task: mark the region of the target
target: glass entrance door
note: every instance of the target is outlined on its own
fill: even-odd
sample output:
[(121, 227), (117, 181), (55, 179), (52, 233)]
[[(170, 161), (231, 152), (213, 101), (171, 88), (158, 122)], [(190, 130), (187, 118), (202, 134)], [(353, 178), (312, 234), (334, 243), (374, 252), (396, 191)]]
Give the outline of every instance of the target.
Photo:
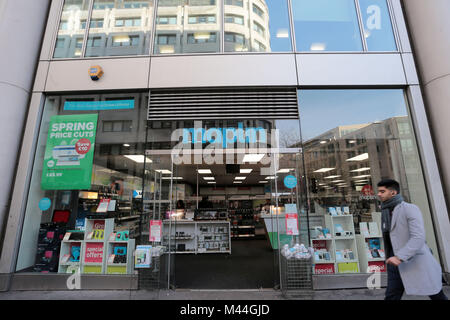
[[(165, 246), (166, 252), (164, 256), (165, 268), (164, 280), (166, 288), (190, 288), (233, 289), (280, 288), (282, 271), (280, 267), (281, 250), (285, 244), (292, 248), (296, 244), (303, 244), (308, 247), (308, 232), (304, 194), (300, 187), (302, 180), (302, 158), (298, 119), (290, 120), (246, 120), (172, 121), (149, 124), (146, 149), (146, 175), (143, 201), (150, 220), (161, 221), (163, 232), (161, 242), (152, 244)], [(242, 263), (251, 271), (243, 270)], [(179, 272), (175, 280), (175, 268)]]
[(270, 192), (270, 208), (264, 218), (267, 231), (274, 253), (274, 288), (281, 288), (282, 279), (286, 276), (281, 260), (286, 258), (284, 250), (288, 249), (292, 252), (299, 246), (303, 244), (305, 248), (309, 248), (309, 228), (306, 191), (304, 175), (304, 169), (298, 120), (275, 120), (270, 135), (270, 147), (266, 156), (270, 158), (270, 167), (262, 168), (261, 173), (270, 173), (266, 177), (267, 192)]
[[(149, 231), (143, 233), (148, 235), (148, 242), (154, 247), (162, 247), (163, 249), (160, 258), (160, 264), (159, 268), (160, 276), (160, 287), (170, 289), (175, 289), (175, 254), (177, 246), (177, 239), (176, 235), (177, 219), (176, 203), (177, 201), (177, 179), (176, 167), (171, 160), (170, 151), (160, 150), (146, 150), (145, 163), (145, 179), (143, 189), (143, 204), (146, 221), (143, 225)], [(161, 229), (160, 237), (152, 231)]]

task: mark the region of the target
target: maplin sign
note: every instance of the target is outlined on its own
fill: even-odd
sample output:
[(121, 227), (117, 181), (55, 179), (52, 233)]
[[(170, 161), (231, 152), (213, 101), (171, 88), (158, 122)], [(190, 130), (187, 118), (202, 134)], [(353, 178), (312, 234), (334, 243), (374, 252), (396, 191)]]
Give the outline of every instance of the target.
[(238, 143), (245, 144), (267, 143), (267, 134), (265, 129), (260, 127), (256, 128), (244, 128), (243, 123), (239, 121), (238, 128), (233, 127), (227, 128), (210, 128), (206, 130), (201, 127), (183, 129), (182, 136), (182, 143), (185, 144), (205, 144), (207, 143), (220, 145), (224, 148), (233, 147), (236, 142)]

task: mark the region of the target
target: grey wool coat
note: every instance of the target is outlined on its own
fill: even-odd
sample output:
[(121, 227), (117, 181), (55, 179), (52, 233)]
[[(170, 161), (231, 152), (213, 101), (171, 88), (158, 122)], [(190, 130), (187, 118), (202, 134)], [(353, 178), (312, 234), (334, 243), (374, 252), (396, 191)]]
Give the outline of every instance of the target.
[(442, 270), (440, 265), (435, 259), (425, 241), (425, 233), (422, 215), (420, 210), (416, 205), (405, 202), (402, 202), (394, 208), (391, 224), (390, 237), (394, 253), (397, 257), (403, 261), (399, 266), (399, 271), (405, 290), (408, 295), (433, 295), (438, 293), (442, 288)]

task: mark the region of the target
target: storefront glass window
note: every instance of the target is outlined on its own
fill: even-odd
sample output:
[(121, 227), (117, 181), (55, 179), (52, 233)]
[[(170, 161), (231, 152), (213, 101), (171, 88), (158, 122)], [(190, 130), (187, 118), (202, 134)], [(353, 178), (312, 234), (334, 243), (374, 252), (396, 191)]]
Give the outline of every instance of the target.
[(139, 226), (142, 209), (141, 200), (136, 196), (142, 188), (143, 166), (143, 145), (145, 141), (145, 124), (148, 96), (144, 93), (130, 93), (81, 96), (53, 96), (46, 99), (36, 151), (24, 222), (16, 271), (21, 272), (95, 273), (100, 274), (130, 274), (134, 272), (132, 251), (139, 240), (140, 230)]
[(386, 0), (359, 0), (364, 28), (364, 35), (367, 45), (369, 51), (397, 51), (393, 30), (388, 7)]
[(302, 126), (302, 140), (308, 188), (310, 228), (312, 243), (316, 250), (316, 274), (368, 272), (368, 268), (380, 268), (385, 271), (383, 255), (384, 246), (380, 231), (381, 217), (380, 203), (377, 198), (377, 183), (382, 179), (389, 178), (397, 180), (401, 187), (401, 193), (405, 200), (418, 205), (422, 212), (427, 234), (427, 241), (435, 255), (437, 251), (432, 224), (430, 210), (415, 137), (403, 90), (299, 90), (300, 117)]
[[(156, 29), (154, 52), (156, 54), (191, 53), (207, 53), (220, 51), (220, 46), (221, 6), (213, 0), (201, 1), (175, 0), (162, 0), (158, 2), (157, 19), (158, 23)], [(173, 17), (172, 19), (166, 20), (167, 17)], [(165, 39), (172, 39), (169, 41), (163, 41)], [(159, 39), (163, 35), (164, 39)]]
[[(308, 235), (305, 200), (306, 193), (303, 184), (303, 165), (300, 148), (299, 119), (279, 120), (256, 120), (252, 119), (232, 120), (214, 120), (174, 121), (149, 121), (147, 137), (146, 156), (149, 160), (145, 165), (144, 212), (152, 212), (151, 220), (163, 220), (163, 245), (169, 248), (172, 255), (171, 261), (176, 273), (176, 286), (200, 288), (207, 286), (223, 289), (239, 288), (270, 287), (279, 284), (279, 259), (287, 259), (278, 252), (281, 247), (308, 244)], [(236, 262), (236, 257), (247, 264), (247, 268), (259, 271), (246, 275), (243, 280), (241, 267)], [(210, 258), (203, 257), (205, 253), (231, 254), (230, 259), (224, 259), (219, 255)], [(293, 223), (286, 227), (286, 218), (292, 219)], [(289, 178), (294, 180), (293, 185), (286, 182)], [(221, 268), (213, 267), (221, 260)]]
[(296, 41), (297, 51), (362, 51), (363, 47), (361, 39), (361, 34), (354, 0), (342, 0), (338, 1), (332, 0), (296, 0), (292, 2), (293, 17), (296, 36)]
[(122, 1), (94, 0), (93, 8), (85, 57), (112, 56), (143, 55), (149, 54), (150, 41), (153, 24), (153, 0), (139, 1)]
[[(82, 53), (82, 43), (85, 32), (85, 26), (82, 22), (87, 20), (89, 5), (89, 1), (79, 0), (66, 0), (64, 5), (57, 37), (55, 50), (53, 57), (56, 58), (72, 58), (81, 57)], [(81, 39), (81, 46), (79, 45), (79, 39)]]
[(288, 3), (284, 0), (245, 0), (242, 4), (234, 1), (225, 1), (225, 35), (237, 34), (242, 35), (243, 41), (236, 41), (237, 38), (225, 37), (225, 52), (284, 52), (292, 50), (291, 42), (289, 16), (288, 9)]

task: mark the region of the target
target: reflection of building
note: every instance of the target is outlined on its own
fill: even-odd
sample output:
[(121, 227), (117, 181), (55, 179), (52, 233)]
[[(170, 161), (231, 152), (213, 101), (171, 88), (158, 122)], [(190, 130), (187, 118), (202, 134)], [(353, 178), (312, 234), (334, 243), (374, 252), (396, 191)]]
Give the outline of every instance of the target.
[[(86, 55), (92, 57), (109, 55), (113, 56), (135, 54), (144, 54), (148, 53), (150, 35), (150, 31), (153, 25), (153, 1), (123, 1), (120, 6), (113, 1), (97, 1), (94, 3), (92, 15), (89, 20), (89, 33), (86, 48)], [(63, 13), (54, 56), (57, 57), (70, 56), (77, 57), (81, 55), (84, 34), (88, 23), (88, 0), (81, 5), (75, 5), (71, 6), (67, 4), (68, 8)]]
[[(89, 22), (89, 33), (86, 45), (86, 56), (92, 57), (103, 56), (122, 56), (134, 54), (149, 54), (151, 31), (154, 24), (156, 30), (154, 44), (154, 53), (178, 53), (219, 52), (221, 39), (221, 7), (216, 0), (160, 0), (158, 4), (156, 22), (153, 18), (154, 4), (152, 0), (148, 1), (95, 1), (91, 17), (88, 19), (88, 0), (81, 5), (74, 5), (66, 4), (67, 9), (63, 11), (54, 57), (81, 57), (84, 34)], [(225, 24), (224, 43), (226, 52), (243, 51), (270, 51), (269, 10), (264, 0), (250, 2), (249, 0), (226, 0), (224, 19)]]
[(308, 175), (311, 179), (310, 186), (315, 194), (327, 197), (341, 197), (349, 202), (349, 197), (360, 197), (363, 186), (370, 184), (375, 191), (377, 182), (386, 178), (393, 178), (400, 182), (402, 194), (408, 199), (420, 197), (418, 173), (417, 169), (418, 165), (417, 160), (413, 156), (417, 151), (408, 118), (404, 116), (391, 118), (379, 122), (357, 125), (341, 126), (326, 132), (306, 142), (304, 147), (305, 161)]
[[(221, 9), (216, 0), (168, 0), (159, 2), (157, 18), (156, 17), (155, 53), (181, 53), (204, 52), (216, 52), (220, 51)], [(250, 4), (248, 0), (226, 0), (225, 5), (225, 29), (224, 40), (226, 52), (243, 51), (270, 51), (269, 16), (268, 8), (264, 0), (260, 0), (258, 4)]]
[(235, 1), (237, 0), (225, 0), (225, 52), (240, 51), (255, 51), (270, 52), (269, 14), (269, 11), (265, 0), (254, 1), (251, 3), (247, 0)]

